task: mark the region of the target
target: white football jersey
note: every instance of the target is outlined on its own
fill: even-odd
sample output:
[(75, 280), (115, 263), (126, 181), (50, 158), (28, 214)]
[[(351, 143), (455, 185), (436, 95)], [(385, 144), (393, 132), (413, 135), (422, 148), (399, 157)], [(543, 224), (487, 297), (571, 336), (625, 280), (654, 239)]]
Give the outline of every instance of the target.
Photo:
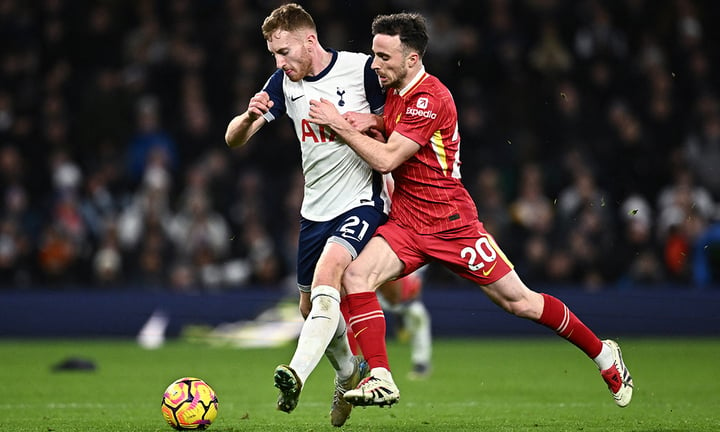
[(263, 90), (269, 94), (275, 105), (264, 116), (269, 123), (286, 113), (292, 120), (301, 148), (303, 174), (305, 179), (304, 192), (301, 214), (305, 219), (321, 222), (330, 220), (353, 208), (364, 205), (375, 206), (386, 214), (389, 208), (389, 201), (382, 175), (375, 171), (329, 128), (308, 122), (310, 101), (324, 98), (332, 101), (341, 113), (349, 111), (382, 114), (384, 96), (376, 74), (370, 69), (371, 58), (365, 54), (330, 50), (333, 55), (332, 61), (325, 70), (316, 76), (308, 77), (298, 82), (292, 82), (279, 68), (268, 80)]

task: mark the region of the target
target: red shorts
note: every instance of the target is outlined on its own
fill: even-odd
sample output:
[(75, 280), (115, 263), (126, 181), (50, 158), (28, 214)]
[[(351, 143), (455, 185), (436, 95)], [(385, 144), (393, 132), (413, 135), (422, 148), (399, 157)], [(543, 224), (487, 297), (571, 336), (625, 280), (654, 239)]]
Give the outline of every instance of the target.
[(496, 281), (514, 269), (512, 264), (501, 250), (493, 238), (485, 229), (481, 222), (475, 221), (468, 226), (432, 234), (419, 234), (411, 230), (403, 228), (391, 220), (378, 228), (375, 234), (384, 238), (405, 266), (402, 276), (409, 274), (428, 262), (437, 261), (458, 275), (480, 285), (486, 285)]

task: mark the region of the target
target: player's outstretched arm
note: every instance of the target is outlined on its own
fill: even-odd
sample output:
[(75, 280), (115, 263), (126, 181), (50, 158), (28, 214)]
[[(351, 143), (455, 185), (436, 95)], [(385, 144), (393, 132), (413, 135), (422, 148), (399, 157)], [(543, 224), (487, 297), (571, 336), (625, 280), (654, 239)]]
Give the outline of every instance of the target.
[(274, 105), (266, 92), (259, 92), (250, 100), (247, 111), (233, 118), (228, 125), (225, 135), (225, 140), (228, 146), (232, 148), (244, 145), (266, 122), (263, 116)]
[(409, 139), (399, 134), (393, 133), (386, 143), (372, 138), (362, 133), (340, 114), (333, 103), (326, 99), (310, 100), (310, 122), (331, 127), (347, 144), (375, 170), (385, 174), (391, 172), (420, 149), (420, 145)]

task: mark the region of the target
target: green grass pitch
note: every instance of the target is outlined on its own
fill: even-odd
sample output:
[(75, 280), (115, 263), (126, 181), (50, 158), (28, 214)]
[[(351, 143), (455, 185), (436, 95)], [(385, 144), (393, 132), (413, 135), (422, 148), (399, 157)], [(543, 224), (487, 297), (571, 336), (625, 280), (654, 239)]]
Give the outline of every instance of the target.
[[(720, 339), (620, 338), (620, 344), (637, 386), (632, 404), (624, 410), (615, 406), (593, 363), (569, 343), (553, 336), (527, 339), (445, 339), (434, 342), (434, 374), (426, 381), (410, 381), (405, 377), (409, 369), (409, 346), (390, 340), (389, 347), (393, 371), (403, 397), (393, 408), (356, 408), (343, 431), (534, 431), (538, 432), (589, 431), (699, 432), (720, 430)], [(156, 350), (143, 350), (130, 340), (0, 340), (0, 430), (13, 432), (126, 431), (172, 431), (160, 414), (160, 401), (165, 387), (175, 379), (186, 375), (202, 377), (216, 390), (219, 400), (219, 417), (208, 430), (218, 432), (263, 431), (334, 431), (328, 415), (332, 391), (332, 370), (324, 359), (307, 382), (297, 408), (291, 415), (274, 410), (277, 393), (272, 384), (272, 371), (277, 364), (288, 362), (295, 346), (267, 349), (241, 349), (173, 341)], [(97, 370), (52, 372), (52, 365), (72, 356), (90, 359), (97, 365)]]

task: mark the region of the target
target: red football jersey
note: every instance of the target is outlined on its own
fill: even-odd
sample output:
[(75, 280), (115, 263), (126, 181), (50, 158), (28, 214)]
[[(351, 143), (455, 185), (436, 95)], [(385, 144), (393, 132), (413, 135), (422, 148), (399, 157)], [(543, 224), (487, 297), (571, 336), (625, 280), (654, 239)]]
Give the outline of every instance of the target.
[(411, 84), (401, 90), (394, 89), (388, 92), (384, 112), (384, 119), (387, 136), (395, 132), (411, 139), (421, 146), (420, 150), (392, 172), (395, 185), (389, 217), (400, 224), (421, 234), (431, 234), (467, 225), (478, 218), (475, 204), (461, 181), (459, 153), (460, 138), (458, 130), (457, 112), (451, 93), (436, 77), (421, 71)]

